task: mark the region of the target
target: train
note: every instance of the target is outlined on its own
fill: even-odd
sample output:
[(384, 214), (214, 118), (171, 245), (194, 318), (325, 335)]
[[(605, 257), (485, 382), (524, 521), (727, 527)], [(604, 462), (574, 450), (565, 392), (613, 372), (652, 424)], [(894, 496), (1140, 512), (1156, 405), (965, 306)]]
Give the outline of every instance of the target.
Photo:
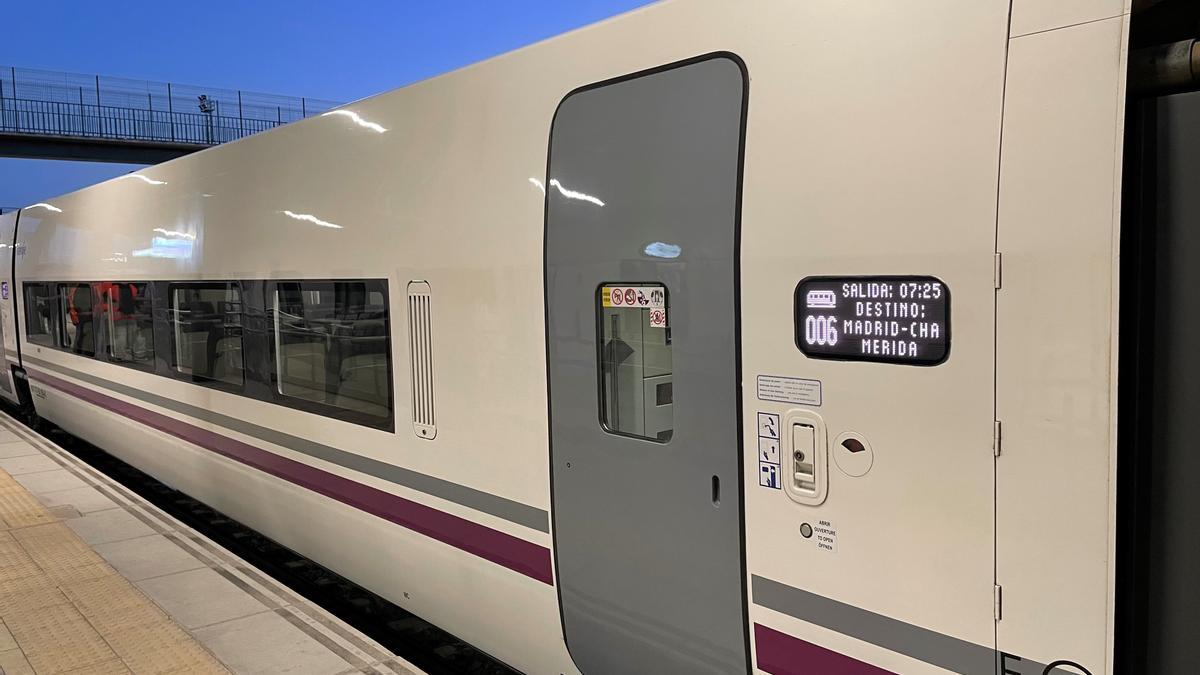
[(531, 674), (950, 673), (1013, 675), (1189, 672), (1196, 660), (1198, 464), (1188, 431), (1197, 396), (1195, 182), (1200, 159), (1194, 3), (1117, 0), (914, 0), (896, 4), (855, 0), (666, 0), (484, 62), (1, 215), (0, 325), (8, 368), (0, 375), (0, 396), (443, 628), (517, 670)]

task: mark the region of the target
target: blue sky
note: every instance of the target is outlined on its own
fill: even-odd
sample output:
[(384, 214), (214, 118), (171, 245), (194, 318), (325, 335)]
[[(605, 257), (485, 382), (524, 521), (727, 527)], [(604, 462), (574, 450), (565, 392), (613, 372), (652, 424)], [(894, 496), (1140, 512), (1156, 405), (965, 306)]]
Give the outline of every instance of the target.
[[(345, 101), (350, 101), (429, 77), (649, 4), (649, 0), (395, 0), (289, 1), (171, 2), (136, 0), (120, 2), (56, 1), (6, 3), (3, 22), (8, 28), (0, 48), (0, 64), (162, 81)], [(0, 159), (0, 207), (27, 205), (135, 169), (129, 165)]]

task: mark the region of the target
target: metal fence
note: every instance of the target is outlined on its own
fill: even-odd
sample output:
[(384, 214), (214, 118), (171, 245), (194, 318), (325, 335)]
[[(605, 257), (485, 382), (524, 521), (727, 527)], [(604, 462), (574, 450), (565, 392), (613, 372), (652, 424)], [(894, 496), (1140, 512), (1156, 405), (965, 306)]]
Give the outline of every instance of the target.
[(0, 131), (95, 138), (143, 141), (166, 141), (199, 144), (214, 144), (230, 141), (277, 126), (282, 123), (275, 120), (250, 119), (211, 114), (144, 110), (119, 107), (8, 98), (0, 100)]
[(11, 132), (120, 140), (214, 144), (233, 140), (328, 110), (340, 104), (330, 101), (174, 84), (6, 67), (0, 67), (0, 132)]

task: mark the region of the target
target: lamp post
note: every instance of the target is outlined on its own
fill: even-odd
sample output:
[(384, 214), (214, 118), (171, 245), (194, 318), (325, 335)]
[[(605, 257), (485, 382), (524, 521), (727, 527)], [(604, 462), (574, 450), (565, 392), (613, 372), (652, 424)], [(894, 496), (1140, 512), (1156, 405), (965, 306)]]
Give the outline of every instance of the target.
[(206, 140), (209, 145), (214, 144), (213, 131), (213, 114), (216, 108), (216, 102), (205, 95), (198, 95), (198, 105), (200, 112), (206, 115)]

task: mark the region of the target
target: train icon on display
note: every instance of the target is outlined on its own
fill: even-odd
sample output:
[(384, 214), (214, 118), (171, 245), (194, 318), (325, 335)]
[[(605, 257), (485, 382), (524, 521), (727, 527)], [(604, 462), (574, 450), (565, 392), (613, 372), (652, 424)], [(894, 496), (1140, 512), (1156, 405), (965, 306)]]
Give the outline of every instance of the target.
[(806, 300), (806, 306), (809, 308), (835, 308), (837, 305), (837, 299), (834, 291), (824, 290), (812, 290), (807, 293)]

